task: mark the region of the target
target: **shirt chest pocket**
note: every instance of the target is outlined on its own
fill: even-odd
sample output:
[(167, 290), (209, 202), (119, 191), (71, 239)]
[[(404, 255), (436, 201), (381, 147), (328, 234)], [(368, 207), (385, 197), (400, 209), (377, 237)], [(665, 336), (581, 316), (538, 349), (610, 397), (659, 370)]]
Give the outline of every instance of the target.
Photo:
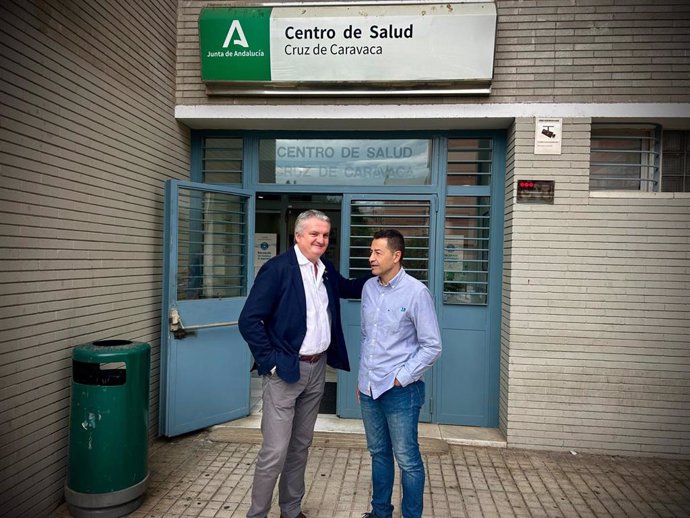
[(386, 334), (391, 335), (396, 334), (401, 328), (407, 318), (407, 311), (405, 307), (398, 306), (388, 307), (384, 304), (378, 307), (372, 303), (363, 303), (361, 314), (365, 329), (373, 331), (379, 330)]
[(386, 308), (382, 308), (382, 325), (385, 332), (391, 335), (399, 333), (405, 325), (408, 319), (407, 311), (405, 307), (397, 306)]

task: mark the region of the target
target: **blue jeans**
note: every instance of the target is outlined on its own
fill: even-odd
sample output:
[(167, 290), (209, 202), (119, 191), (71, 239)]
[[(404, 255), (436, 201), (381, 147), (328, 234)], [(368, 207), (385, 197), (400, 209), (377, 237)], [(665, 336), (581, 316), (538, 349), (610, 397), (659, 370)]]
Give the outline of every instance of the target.
[(360, 401), (368, 448), (372, 458), (372, 480), (373, 486), (372, 511), (377, 518), (391, 518), (394, 508), (391, 502), (394, 479), (394, 457), (401, 469), (402, 497), (401, 509), (403, 518), (421, 518), (422, 514), (425, 477), (424, 467), (419, 448), (418, 437), (418, 420), (421, 407), (424, 401), (425, 387), (423, 381), (418, 381), (405, 387), (393, 387), (376, 399), (360, 393)]

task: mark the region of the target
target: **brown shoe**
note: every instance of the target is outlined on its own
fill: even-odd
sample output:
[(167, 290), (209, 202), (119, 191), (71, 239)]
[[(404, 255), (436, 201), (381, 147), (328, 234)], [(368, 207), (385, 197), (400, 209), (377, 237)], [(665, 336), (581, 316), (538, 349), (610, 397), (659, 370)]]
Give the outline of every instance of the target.
[[(300, 512), (299, 515), (293, 518), (307, 518), (305, 514), (302, 512)], [(281, 512), (280, 518), (287, 518)]]

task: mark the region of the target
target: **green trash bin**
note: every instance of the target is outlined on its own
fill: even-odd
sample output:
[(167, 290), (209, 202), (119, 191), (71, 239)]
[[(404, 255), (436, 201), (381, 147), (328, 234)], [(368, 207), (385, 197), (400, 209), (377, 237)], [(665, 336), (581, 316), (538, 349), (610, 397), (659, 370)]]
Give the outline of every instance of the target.
[(65, 489), (65, 499), (74, 518), (116, 518), (132, 512), (141, 505), (148, 480), (148, 447), (150, 344), (123, 340), (102, 340), (78, 346), (73, 349), (73, 362), (68, 471)]

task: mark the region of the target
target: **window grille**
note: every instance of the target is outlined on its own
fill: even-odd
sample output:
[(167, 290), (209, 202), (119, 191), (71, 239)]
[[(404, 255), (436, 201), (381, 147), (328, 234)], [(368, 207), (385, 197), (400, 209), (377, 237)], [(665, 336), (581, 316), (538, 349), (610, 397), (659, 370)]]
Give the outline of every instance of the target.
[(448, 140), (447, 175), (448, 186), (490, 185), (492, 162), (492, 148), (493, 140), (489, 138), (484, 139), (472, 138), (457, 138)]
[(443, 302), (449, 304), (470, 304), (487, 305), (490, 217), (490, 198), (471, 196), (447, 196), (446, 201), (446, 213), (444, 235), (444, 277)]
[(370, 272), (371, 268), (369, 264), (370, 248), (374, 233), (380, 230), (394, 228), (400, 231), (405, 239), (405, 252), (403, 260), (403, 265), (407, 273), (416, 278), (428, 286), (429, 255), (430, 237), (430, 215), (431, 207), (429, 201), (374, 200), (353, 200), (351, 208), (350, 252), (349, 272), (352, 277), (359, 277), (361, 272)]
[(243, 156), (243, 139), (239, 138), (229, 138), (207, 137), (203, 139), (202, 162), (202, 175), (204, 183), (215, 184), (242, 184)]
[(590, 190), (616, 190), (659, 191), (659, 183), (660, 127), (656, 125), (594, 124), (591, 131), (590, 169)]
[(487, 305), (490, 235), (490, 221), (491, 203), (490, 190), (493, 165), (493, 154), (494, 142), (492, 138), (453, 138), (448, 140), (447, 173), (447, 190), (444, 229), (443, 304), (470, 305)]
[(661, 191), (668, 192), (690, 192), (690, 132), (686, 131), (663, 131), (662, 174)]
[(247, 291), (246, 272), (247, 241), (246, 229), (248, 203), (246, 198), (229, 194), (180, 189), (179, 196), (177, 275), (177, 300), (185, 300), (245, 296)]

